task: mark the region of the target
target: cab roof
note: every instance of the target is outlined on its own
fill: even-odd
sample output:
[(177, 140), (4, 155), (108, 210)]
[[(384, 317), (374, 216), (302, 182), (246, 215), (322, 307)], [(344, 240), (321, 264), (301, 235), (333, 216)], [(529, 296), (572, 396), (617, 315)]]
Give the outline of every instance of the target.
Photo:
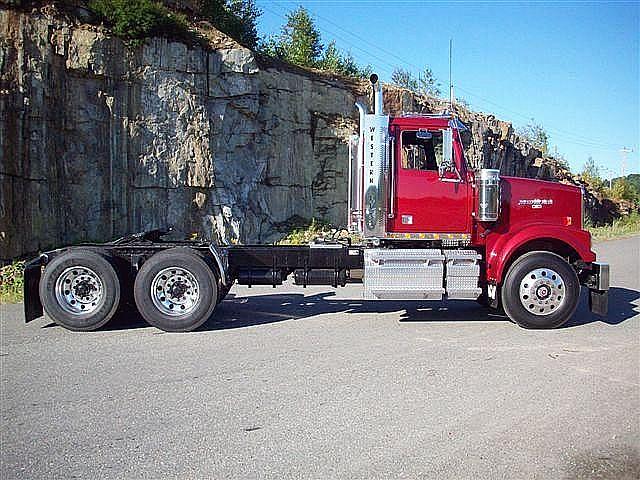
[(402, 113), (402, 115), (390, 118), (390, 125), (408, 128), (431, 128), (442, 129), (450, 127), (450, 126), (461, 131), (468, 129), (458, 118), (448, 113), (439, 114)]

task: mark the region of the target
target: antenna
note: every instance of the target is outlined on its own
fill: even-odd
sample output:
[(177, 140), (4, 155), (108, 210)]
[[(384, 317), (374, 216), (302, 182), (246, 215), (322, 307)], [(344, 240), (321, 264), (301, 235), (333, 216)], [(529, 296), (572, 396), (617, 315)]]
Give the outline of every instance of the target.
[(622, 159), (621, 160), (621, 177), (625, 177), (626, 162), (627, 158), (627, 154), (632, 153), (633, 151), (634, 150), (629, 148), (625, 147), (620, 150), (620, 151)]
[(453, 114), (454, 111), (454, 102), (455, 104), (454, 90), (452, 78), (452, 50), (453, 40), (454, 39), (450, 38), (449, 47), (449, 76), (450, 98), (450, 109)]

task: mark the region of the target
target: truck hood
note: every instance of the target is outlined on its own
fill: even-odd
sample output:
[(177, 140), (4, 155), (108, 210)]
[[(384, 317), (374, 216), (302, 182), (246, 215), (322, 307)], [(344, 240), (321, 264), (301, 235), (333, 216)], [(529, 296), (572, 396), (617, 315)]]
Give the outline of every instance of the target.
[(582, 229), (582, 193), (579, 187), (548, 181), (506, 176), (501, 178), (501, 216), (503, 225), (508, 225), (510, 230), (517, 229), (522, 224), (540, 223), (564, 226), (570, 228)]

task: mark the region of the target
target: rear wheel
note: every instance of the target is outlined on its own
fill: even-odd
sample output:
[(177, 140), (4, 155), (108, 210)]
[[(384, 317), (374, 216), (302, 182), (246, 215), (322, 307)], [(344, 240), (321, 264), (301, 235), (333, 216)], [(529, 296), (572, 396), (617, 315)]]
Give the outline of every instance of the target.
[(572, 267), (561, 257), (551, 252), (529, 252), (514, 262), (506, 275), (502, 289), (501, 298), (504, 309), (507, 316), (524, 328), (555, 328), (560, 326), (570, 319), (575, 311), (579, 299), (580, 287), (578, 278)]
[(137, 308), (143, 317), (152, 325), (169, 332), (182, 332), (194, 330), (201, 325), (210, 317), (217, 302), (218, 292), (216, 275), (202, 257), (191, 249), (179, 247), (157, 253), (144, 263), (136, 277), (134, 287), (134, 295)]
[(120, 300), (120, 281), (110, 257), (88, 249), (72, 249), (59, 256), (46, 266), (40, 284), (39, 291), (41, 302), (46, 313), (54, 322), (70, 330), (79, 331), (91, 331), (103, 326), (111, 319), (117, 310)]

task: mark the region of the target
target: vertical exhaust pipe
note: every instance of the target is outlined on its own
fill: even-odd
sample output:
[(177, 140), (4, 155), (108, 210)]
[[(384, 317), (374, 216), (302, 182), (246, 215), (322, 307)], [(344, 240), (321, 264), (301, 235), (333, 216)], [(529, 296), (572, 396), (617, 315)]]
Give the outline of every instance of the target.
[(378, 77), (375, 73), (370, 76), (370, 81), (372, 85), (374, 96), (373, 95), (374, 111), (375, 116), (383, 116), (383, 98), (382, 87)]

